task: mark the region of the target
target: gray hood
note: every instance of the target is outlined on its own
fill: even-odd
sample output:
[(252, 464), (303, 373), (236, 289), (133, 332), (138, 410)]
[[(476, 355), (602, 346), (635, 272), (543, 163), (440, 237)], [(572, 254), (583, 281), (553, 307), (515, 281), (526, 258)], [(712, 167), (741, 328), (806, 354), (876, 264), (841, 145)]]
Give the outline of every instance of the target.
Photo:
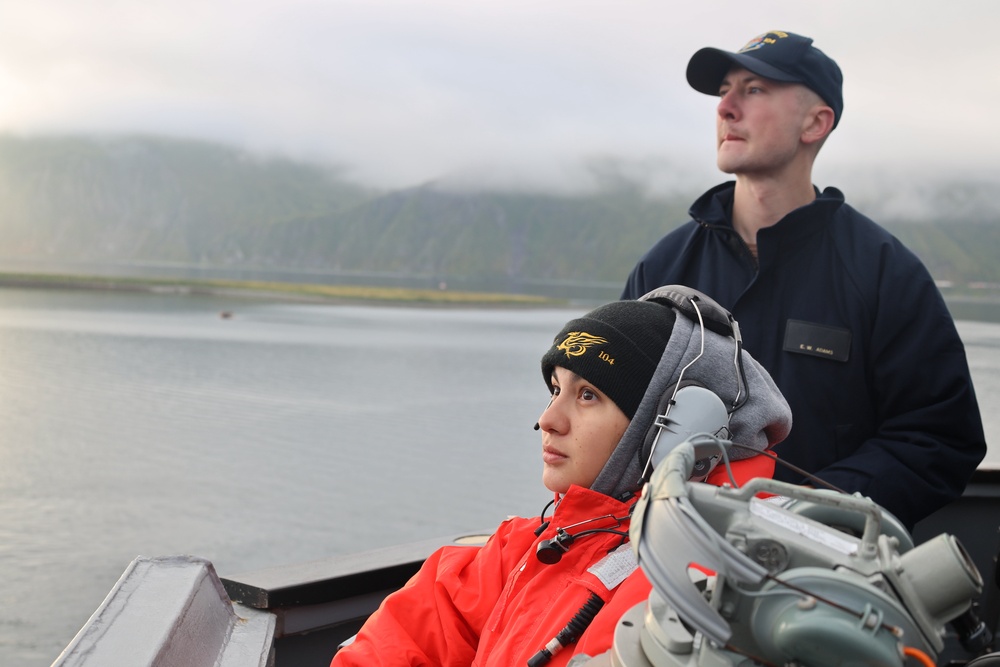
[[(616, 498), (641, 488), (644, 468), (651, 451), (646, 437), (656, 421), (659, 401), (668, 391), (672, 393), (685, 366), (698, 357), (701, 347), (701, 327), (680, 310), (675, 308), (677, 315), (671, 336), (646, 392), (627, 430), (591, 488)], [(729, 426), (732, 442), (762, 451), (783, 440), (791, 429), (792, 420), (790, 408), (769, 374), (748, 352), (742, 351), (743, 370), (749, 390), (746, 402), (731, 414)], [(716, 393), (729, 409), (735, 404), (740, 391), (746, 396), (735, 367), (736, 342), (732, 337), (719, 334), (705, 327), (704, 355), (683, 372), (683, 384), (693, 381)], [(732, 448), (728, 456), (734, 460), (754, 456), (752, 452), (742, 449)], [(688, 288), (682, 289), (697, 294)]]

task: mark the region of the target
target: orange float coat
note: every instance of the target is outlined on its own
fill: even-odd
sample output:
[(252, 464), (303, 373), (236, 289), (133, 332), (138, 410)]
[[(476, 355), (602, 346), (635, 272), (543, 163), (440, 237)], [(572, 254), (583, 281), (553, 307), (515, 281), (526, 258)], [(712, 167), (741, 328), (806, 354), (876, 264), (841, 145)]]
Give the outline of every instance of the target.
[[(627, 540), (611, 533), (597, 533), (579, 538), (556, 564), (544, 564), (535, 556), (538, 543), (555, 535), (556, 529), (603, 516), (627, 517), (634, 498), (624, 503), (585, 488), (572, 486), (556, 506), (547, 529), (538, 536), (533, 533), (540, 524), (540, 519), (512, 518), (503, 523), (483, 547), (449, 546), (437, 550), (403, 588), (387, 597), (358, 633), (354, 643), (336, 653), (331, 667), (365, 666), (478, 667), (523, 665), (561, 631), (593, 593), (607, 602), (619, 583), (635, 570), (635, 559)], [(610, 528), (627, 532), (628, 518), (621, 523), (608, 519), (591, 522), (568, 530), (571, 534), (591, 528)], [(573, 645), (555, 655), (549, 667), (564, 666), (573, 653)]]
[[(534, 535), (541, 519), (512, 518), (503, 523), (484, 546), (445, 546), (434, 553), (403, 588), (388, 596), (361, 629), (353, 643), (335, 654), (331, 667), (411, 666), (416, 667), (504, 667), (523, 665), (561, 631), (594, 593), (606, 603), (578, 642), (555, 654), (547, 666), (563, 667), (577, 651), (593, 656), (610, 649), (615, 625), (623, 613), (646, 598), (651, 586), (636, 565), (631, 546), (618, 535), (600, 532), (578, 538), (556, 564), (544, 564), (535, 556), (539, 542), (553, 537), (560, 526), (572, 534), (594, 528), (610, 528), (628, 533), (628, 518), (620, 522), (610, 519), (589, 521), (602, 516), (627, 517), (634, 498), (624, 503), (589, 489), (572, 486), (559, 502), (544, 532)], [(772, 476), (773, 461), (759, 456), (736, 463), (738, 482), (756, 476)], [(722, 483), (729, 478), (717, 469), (708, 482)]]

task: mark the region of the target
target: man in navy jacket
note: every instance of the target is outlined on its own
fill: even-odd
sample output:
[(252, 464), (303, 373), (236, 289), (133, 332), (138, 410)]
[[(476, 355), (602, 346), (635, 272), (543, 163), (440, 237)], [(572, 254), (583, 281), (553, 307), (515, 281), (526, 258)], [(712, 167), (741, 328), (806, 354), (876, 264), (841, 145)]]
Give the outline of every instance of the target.
[[(689, 62), (686, 78), (695, 90), (720, 97), (717, 112), (717, 160), (719, 168), (737, 179), (706, 192), (690, 207), (691, 220), (663, 238), (635, 265), (621, 297), (634, 299), (663, 284), (685, 284), (704, 292), (731, 311), (741, 325), (746, 349), (770, 372), (792, 407), (793, 427), (790, 436), (775, 449), (781, 458), (844, 490), (869, 496), (911, 528), (916, 522), (960, 495), (987, 448), (963, 345), (941, 295), (923, 264), (893, 236), (849, 206), (835, 187), (818, 192), (810, 177), (817, 153), (843, 114), (842, 75), (838, 65), (803, 36), (776, 31), (760, 36), (735, 53), (712, 48), (700, 49)], [(778, 465), (777, 478), (814, 485), (802, 475)]]

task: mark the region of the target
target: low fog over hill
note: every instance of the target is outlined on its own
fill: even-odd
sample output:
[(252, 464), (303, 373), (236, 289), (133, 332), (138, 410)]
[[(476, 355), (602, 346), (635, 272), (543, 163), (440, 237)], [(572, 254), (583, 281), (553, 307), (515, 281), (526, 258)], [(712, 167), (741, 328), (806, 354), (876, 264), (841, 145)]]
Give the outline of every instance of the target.
[[(452, 175), (439, 181), (403, 189), (379, 190), (349, 182), (339, 168), (252, 154), (217, 144), (146, 137), (95, 138), (77, 137), (0, 138), (0, 259), (8, 266), (174, 267), (320, 274), (407, 279), (511, 291), (544, 291), (546, 286), (574, 283), (601, 285), (614, 291), (644, 249), (684, 219), (690, 202), (713, 182), (672, 176), (668, 161), (627, 162), (606, 158), (573, 167), (571, 186), (548, 191), (484, 172)], [(989, 182), (889, 182), (884, 175), (872, 175), (856, 193), (846, 188), (849, 201), (901, 237), (928, 265), (936, 279), (957, 283), (1000, 282), (1000, 211)]]

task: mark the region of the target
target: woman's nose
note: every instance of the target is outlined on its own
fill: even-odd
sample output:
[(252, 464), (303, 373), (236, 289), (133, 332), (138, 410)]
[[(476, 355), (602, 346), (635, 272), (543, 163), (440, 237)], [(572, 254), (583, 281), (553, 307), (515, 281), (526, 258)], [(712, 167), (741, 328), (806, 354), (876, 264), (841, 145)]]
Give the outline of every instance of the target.
[(559, 396), (553, 396), (548, 405), (542, 413), (538, 421), (539, 428), (545, 432), (563, 432), (565, 429), (565, 424), (566, 420)]

